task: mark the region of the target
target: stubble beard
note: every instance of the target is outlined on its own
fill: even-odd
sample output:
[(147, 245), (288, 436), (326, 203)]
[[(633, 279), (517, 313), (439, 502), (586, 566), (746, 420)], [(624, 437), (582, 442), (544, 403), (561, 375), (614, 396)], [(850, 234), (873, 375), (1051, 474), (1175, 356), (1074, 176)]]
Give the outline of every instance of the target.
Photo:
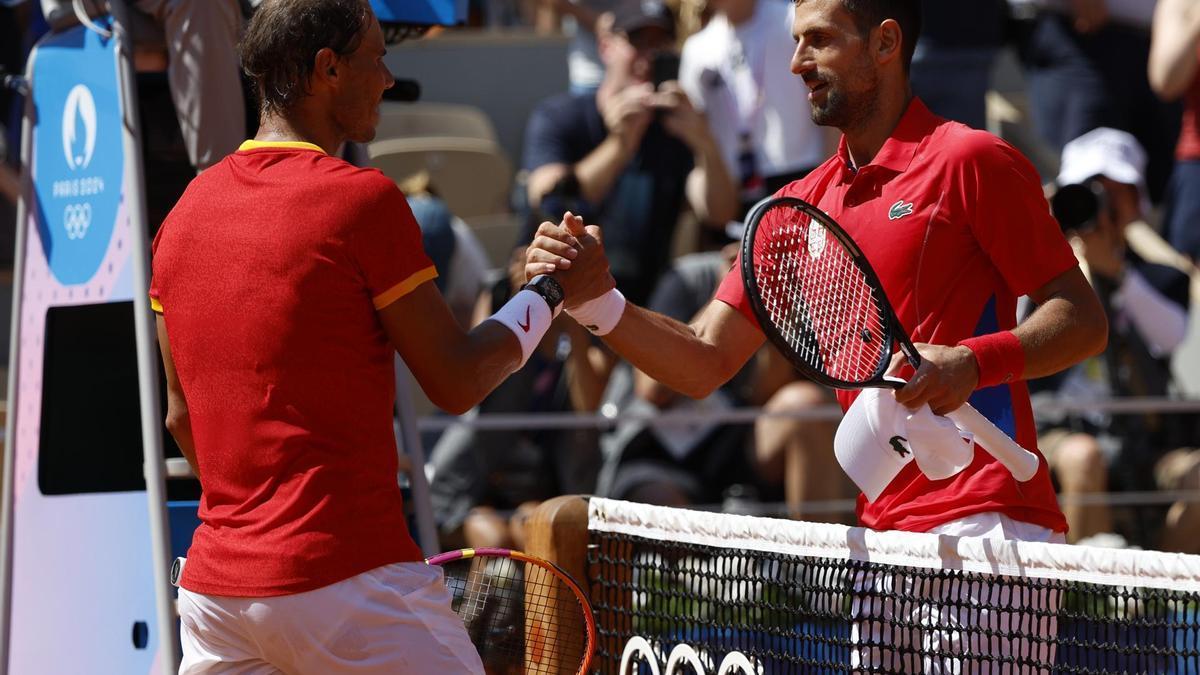
[(877, 76), (865, 70), (868, 74), (865, 78), (864, 86), (856, 91), (850, 92), (843, 82), (835, 81), (828, 82), (827, 94), (823, 105), (811, 104), (811, 120), (819, 126), (830, 126), (843, 130), (852, 129), (860, 127), (874, 116), (878, 108), (879, 87)]

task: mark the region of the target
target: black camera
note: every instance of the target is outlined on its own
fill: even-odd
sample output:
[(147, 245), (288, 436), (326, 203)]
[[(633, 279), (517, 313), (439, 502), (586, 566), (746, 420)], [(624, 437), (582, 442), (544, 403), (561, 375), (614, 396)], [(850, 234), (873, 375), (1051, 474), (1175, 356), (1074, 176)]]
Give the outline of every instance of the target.
[(1095, 227), (1097, 217), (1102, 209), (1106, 208), (1107, 196), (1103, 186), (1099, 181), (1093, 180), (1078, 184), (1070, 184), (1059, 187), (1050, 201), (1051, 212), (1064, 232), (1074, 231), (1078, 232), (1087, 231)]
[(679, 54), (668, 50), (656, 52), (652, 61), (652, 82), (657, 90), (664, 82), (678, 79), (681, 58)]

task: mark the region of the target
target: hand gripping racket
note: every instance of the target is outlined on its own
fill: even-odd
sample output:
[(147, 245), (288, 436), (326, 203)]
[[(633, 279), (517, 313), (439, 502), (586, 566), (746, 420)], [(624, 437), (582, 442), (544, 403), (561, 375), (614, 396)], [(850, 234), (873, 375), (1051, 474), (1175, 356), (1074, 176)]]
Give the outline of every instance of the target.
[[(767, 337), (801, 372), (817, 382), (837, 389), (902, 388), (906, 382), (886, 375), (896, 343), (914, 369), (923, 361), (899, 322), (876, 275), (854, 240), (831, 218), (815, 206), (797, 198), (781, 197), (761, 202), (750, 214), (742, 242), (741, 263), (744, 282), (753, 311)], [(974, 437), (1021, 482), (1032, 479), (1040, 463), (1037, 456), (1023, 448), (969, 404), (946, 415)]]
[(566, 572), (552, 563), (520, 552), (498, 548), (475, 548), (447, 552), (430, 557), (426, 562), (443, 568), (446, 584), (453, 598), (452, 608), (461, 617), (489, 675), (545, 674), (550, 675), (581, 675), (587, 671), (595, 649), (596, 631), (592, 608), (581, 588)]

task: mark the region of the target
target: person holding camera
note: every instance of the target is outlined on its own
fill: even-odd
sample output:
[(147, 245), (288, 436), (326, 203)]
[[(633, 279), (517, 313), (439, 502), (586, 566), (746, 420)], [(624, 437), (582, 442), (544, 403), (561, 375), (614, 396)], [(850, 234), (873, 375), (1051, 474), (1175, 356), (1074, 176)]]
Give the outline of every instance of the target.
[[(1148, 262), (1138, 251), (1136, 232), (1144, 229), (1146, 153), (1130, 133), (1101, 127), (1072, 140), (1064, 147), (1061, 168), (1051, 206), (1109, 316), (1109, 338), (1107, 351), (1060, 374), (1031, 383), (1041, 434), (1039, 444), (1060, 486), (1073, 541), (1119, 530), (1147, 533), (1146, 523), (1127, 523), (1119, 528), (1108, 505), (1084, 505), (1071, 498), (1111, 489), (1128, 490), (1178, 489), (1200, 471), (1200, 454), (1176, 448), (1193, 440), (1185, 424), (1195, 424), (1194, 416), (1143, 414), (1112, 415), (1096, 411), (1056, 415), (1050, 406), (1036, 404), (1053, 398), (1077, 403), (1114, 397), (1158, 397), (1167, 395), (1171, 386), (1170, 356), (1186, 337), (1189, 279), (1173, 267)], [(1194, 503), (1174, 505), (1163, 525), (1161, 547), (1170, 550), (1196, 550), (1183, 534), (1200, 525)]]
[(658, 0), (639, 2), (625, 2), (599, 21), (600, 54), (607, 70), (595, 94), (559, 94), (539, 103), (531, 115), (525, 136), (524, 167), (528, 171), (527, 196), (531, 208), (544, 214), (561, 214), (568, 210), (583, 216), (587, 222), (609, 222), (605, 241), (614, 274), (631, 301), (644, 302), (669, 262), (672, 237), (686, 200), (702, 222), (722, 226), (737, 215), (737, 190), (728, 173), (718, 145), (702, 115), (696, 111), (677, 81), (678, 59), (674, 51), (675, 23), (671, 11)]
[(741, 204), (739, 219), (758, 201), (805, 175), (830, 155), (836, 146), (836, 139), (809, 120), (806, 88), (798, 86), (786, 65), (795, 46), (790, 31), (795, 5), (779, 0), (712, 0), (708, 4), (716, 13), (705, 27), (684, 41), (678, 81), (693, 103), (704, 113), (719, 144), (729, 172), (739, 184)]

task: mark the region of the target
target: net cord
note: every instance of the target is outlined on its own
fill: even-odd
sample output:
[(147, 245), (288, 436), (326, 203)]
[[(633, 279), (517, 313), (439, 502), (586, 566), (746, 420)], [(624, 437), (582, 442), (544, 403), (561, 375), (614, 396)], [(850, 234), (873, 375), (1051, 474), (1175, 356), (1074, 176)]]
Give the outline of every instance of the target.
[(684, 510), (593, 497), (589, 502), (588, 531), (606, 532), (742, 551), (747, 550), (832, 559), (848, 559), (874, 563), (931, 569), (945, 569), (1037, 579), (1050, 579), (1115, 586), (1132, 586), (1200, 593), (1200, 556), (1150, 551), (1110, 549), (1083, 546), (962, 537), (896, 531), (878, 532), (866, 528)]

